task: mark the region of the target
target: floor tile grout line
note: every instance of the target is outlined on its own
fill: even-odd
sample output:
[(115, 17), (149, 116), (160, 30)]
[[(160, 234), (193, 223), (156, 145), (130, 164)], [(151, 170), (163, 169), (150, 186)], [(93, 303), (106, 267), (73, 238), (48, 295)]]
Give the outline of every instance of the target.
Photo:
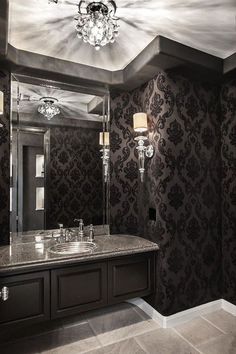
[(199, 344), (195, 345), (196, 347), (197, 348), (201, 346), (202, 345), (204, 345), (210, 342), (211, 341), (213, 341), (221, 337), (224, 337), (226, 334), (222, 332), (223, 333), (221, 333), (217, 336), (209, 338), (203, 341)]
[(87, 322), (89, 326), (92, 331), (92, 332), (94, 335), (94, 337), (98, 340), (98, 344), (99, 342), (101, 349), (103, 346), (103, 345), (100, 340), (98, 335), (96, 333), (94, 329), (90, 323), (88, 319), (88, 322)]
[(200, 350), (189, 341), (182, 335), (174, 328), (171, 329), (183, 340), (188, 344), (194, 349), (198, 351), (199, 353), (203, 354)]
[[(148, 315), (148, 318), (144, 318), (146, 317), (140, 313), (138, 313), (140, 312), (135, 309), (138, 307), (134, 306), (136, 307), (134, 308), (135, 312), (139, 315), (142, 320), (142, 322), (146, 322), (147, 321), (149, 323), (156, 323), (154, 324), (158, 327), (156, 328), (161, 328), (158, 322), (151, 318), (149, 315), (145, 314), (147, 317)], [(142, 310), (138, 308), (138, 309), (142, 311)]]
[[(136, 306), (133, 307), (135, 311), (140, 317), (141, 318), (143, 318), (141, 319), (145, 321), (148, 320), (152, 320), (152, 318), (148, 315), (145, 313), (146, 316), (148, 316), (148, 318), (144, 318), (146, 317), (141, 313), (142, 309), (141, 309)], [(138, 311), (139, 308), (140, 311)]]
[[(210, 344), (218, 339), (220, 339), (218, 338), (222, 336), (225, 336), (225, 334), (220, 335), (219, 337), (216, 337), (212, 338), (211, 337), (208, 341), (204, 341), (206, 342), (200, 344), (195, 347), (199, 350), (201, 350), (199, 348), (201, 345)], [(227, 336), (231, 335), (230, 334), (226, 334), (226, 337)]]
[(139, 345), (139, 347), (145, 351), (145, 353), (149, 354), (149, 353), (146, 349), (142, 344), (142, 343), (139, 342), (136, 336), (132, 338), (136, 341), (135, 342)]
[(212, 322), (206, 318), (204, 317), (202, 316), (204, 315), (200, 316), (200, 317), (210, 324), (224, 334), (227, 334), (227, 332), (226, 332), (222, 329), (220, 328)]
[[(155, 328), (153, 329), (141, 330), (139, 333), (135, 334), (128, 335), (127, 337), (124, 337), (114, 341), (115, 342), (111, 342), (104, 344), (100, 341), (102, 340), (99, 340), (100, 343), (102, 343), (102, 348), (103, 347), (113, 344), (121, 342), (125, 340), (132, 339), (130, 338), (135, 338), (144, 334), (155, 331), (161, 328)], [(98, 337), (103, 334), (99, 334), (99, 335), (96, 336)], [(107, 333), (109, 332), (104, 332)], [(123, 326), (122, 328), (124, 328)]]

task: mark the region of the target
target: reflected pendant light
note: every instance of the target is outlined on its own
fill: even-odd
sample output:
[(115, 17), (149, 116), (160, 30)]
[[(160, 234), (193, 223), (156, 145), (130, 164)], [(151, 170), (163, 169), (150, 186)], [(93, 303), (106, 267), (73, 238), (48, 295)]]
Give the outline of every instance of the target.
[(39, 100), (43, 103), (38, 107), (38, 112), (45, 116), (48, 120), (50, 120), (56, 115), (60, 114), (60, 110), (58, 106), (54, 103), (59, 101), (55, 98), (51, 97), (43, 97)]

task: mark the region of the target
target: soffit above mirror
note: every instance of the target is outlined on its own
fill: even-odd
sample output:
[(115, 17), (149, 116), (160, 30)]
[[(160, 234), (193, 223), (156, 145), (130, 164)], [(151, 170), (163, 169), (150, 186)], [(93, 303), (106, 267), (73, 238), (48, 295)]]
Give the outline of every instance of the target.
[(131, 1), (117, 0), (117, 15), (120, 19), (119, 35), (115, 43), (107, 45), (97, 52), (92, 46), (78, 38), (76, 34), (74, 17), (77, 13), (78, 0), (59, 0), (57, 4), (48, 4), (48, 0), (22, 0), (10, 0), (9, 37), (9, 43), (19, 49), (72, 62), (88, 65), (113, 71), (122, 69), (128, 65), (157, 35), (161, 35), (184, 44), (225, 59), (236, 51), (235, 20), (236, 7), (235, 0), (197, 0), (153, 0), (144, 1), (137, 0)]

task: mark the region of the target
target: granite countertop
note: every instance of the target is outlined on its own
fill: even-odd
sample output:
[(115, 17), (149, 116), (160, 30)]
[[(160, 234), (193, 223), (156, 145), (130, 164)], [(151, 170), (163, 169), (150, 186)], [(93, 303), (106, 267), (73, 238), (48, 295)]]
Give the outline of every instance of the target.
[(120, 256), (141, 253), (151, 251), (156, 251), (159, 249), (158, 245), (143, 238), (129, 235), (114, 235), (108, 236), (100, 235), (95, 238), (96, 248), (91, 253), (87, 254), (59, 255), (60, 254), (51, 253), (48, 249), (56, 242), (50, 238), (48, 239), (43, 239), (37, 238), (37, 242), (19, 242), (15, 242), (8, 246), (0, 247), (0, 273), (8, 271), (30, 269), (41, 266), (45, 267), (55, 265), (76, 263)]

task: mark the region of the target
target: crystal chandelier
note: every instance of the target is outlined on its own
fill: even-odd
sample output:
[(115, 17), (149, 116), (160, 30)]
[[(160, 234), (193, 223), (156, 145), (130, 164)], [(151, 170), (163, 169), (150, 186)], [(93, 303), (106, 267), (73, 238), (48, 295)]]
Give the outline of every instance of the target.
[(77, 22), (76, 28), (78, 37), (83, 39), (84, 42), (87, 42), (95, 47), (96, 51), (97, 50), (109, 43), (114, 43), (115, 39), (118, 35), (118, 29), (119, 25), (116, 23), (119, 19), (115, 17), (116, 9), (116, 5), (115, 1), (109, 0), (105, 0), (100, 2), (88, 0), (81, 0), (78, 6), (78, 10), (79, 14), (74, 18)]
[(43, 103), (38, 107), (38, 112), (42, 114), (49, 120), (51, 120), (55, 115), (60, 114), (60, 109), (54, 103), (59, 101), (55, 98), (51, 97), (43, 97), (39, 100)]

